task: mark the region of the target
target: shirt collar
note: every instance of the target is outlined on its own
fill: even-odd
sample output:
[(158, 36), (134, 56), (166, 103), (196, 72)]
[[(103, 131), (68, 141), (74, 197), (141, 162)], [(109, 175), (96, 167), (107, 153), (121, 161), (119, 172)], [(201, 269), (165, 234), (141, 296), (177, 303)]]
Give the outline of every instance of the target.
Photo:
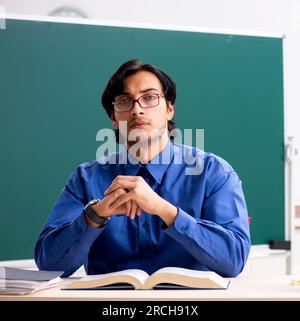
[[(174, 146), (172, 142), (168, 138), (168, 142), (164, 149), (148, 163), (145, 166), (156, 181), (160, 184), (164, 174), (172, 161), (174, 156)], [(124, 169), (125, 175), (136, 176), (139, 170), (142, 165), (130, 155), (124, 145), (124, 148), (121, 153), (123, 154), (122, 157), (126, 157), (127, 162), (124, 165)]]

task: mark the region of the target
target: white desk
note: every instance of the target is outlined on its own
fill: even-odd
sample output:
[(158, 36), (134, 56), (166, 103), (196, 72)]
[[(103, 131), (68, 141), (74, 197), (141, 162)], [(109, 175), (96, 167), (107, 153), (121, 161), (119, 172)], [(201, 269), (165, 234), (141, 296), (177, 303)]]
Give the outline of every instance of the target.
[[(0, 295), (0, 301), (82, 301), (86, 300), (91, 301), (123, 301), (127, 300), (132, 301), (148, 301), (152, 300), (157, 301), (161, 300), (165, 301), (169, 300), (174, 301), (224, 300), (228, 301), (233, 300), (295, 300), (300, 301), (300, 286), (291, 286), (288, 276), (282, 274), (262, 273), (256, 271), (252, 271), (252, 267), (250, 261), (247, 268), (241, 275), (236, 278), (230, 278), (231, 282), (227, 290), (154, 290), (150, 291), (146, 290), (117, 290), (113, 291), (107, 290), (93, 290), (87, 291), (73, 290), (61, 290), (59, 289), (71, 281), (69, 279), (65, 279), (64, 283), (50, 289), (40, 291), (30, 295), (22, 296), (6, 296)], [(21, 260), (17, 261), (2, 261), (1, 265), (32, 269), (36, 267), (33, 260)], [(82, 277), (85, 273), (81, 267), (72, 277)]]
[(59, 289), (71, 281), (66, 279), (63, 283), (56, 287), (38, 292), (30, 295), (22, 296), (0, 296), (1, 301), (60, 301), (128, 301), (157, 301), (161, 300), (166, 301), (179, 301), (222, 300), (230, 301), (233, 300), (281, 300), (300, 300), (300, 287), (290, 285), (287, 276), (266, 278), (268, 277), (259, 278), (249, 277), (246, 274), (236, 278), (230, 278), (231, 282), (227, 290), (154, 290), (150, 291), (146, 290), (117, 290), (113, 291), (109, 290), (89, 290), (85, 291), (77, 290), (72, 291)]

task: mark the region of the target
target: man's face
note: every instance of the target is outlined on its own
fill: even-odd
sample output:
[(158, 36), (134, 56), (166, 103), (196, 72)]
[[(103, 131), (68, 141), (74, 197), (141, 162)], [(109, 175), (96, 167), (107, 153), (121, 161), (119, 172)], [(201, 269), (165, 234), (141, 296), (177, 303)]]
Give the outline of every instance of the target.
[[(144, 96), (146, 101), (154, 95), (159, 95), (159, 103), (157, 106), (150, 108), (142, 108), (137, 101), (130, 111), (122, 112), (114, 112), (115, 120), (112, 121), (115, 128), (119, 128), (122, 136), (124, 137), (124, 131), (118, 122), (122, 121), (126, 123), (127, 134), (131, 139), (130, 134), (134, 137), (139, 136), (140, 141), (149, 141), (149, 139), (154, 139), (164, 134), (167, 135), (168, 121), (172, 119), (174, 114), (174, 108), (171, 104), (167, 104), (163, 94), (163, 88), (158, 78), (153, 73), (146, 71), (140, 71), (130, 76), (125, 79), (124, 90), (124, 94), (116, 97), (115, 101), (125, 98), (138, 99), (139, 97)], [(143, 105), (142, 98), (140, 101)]]

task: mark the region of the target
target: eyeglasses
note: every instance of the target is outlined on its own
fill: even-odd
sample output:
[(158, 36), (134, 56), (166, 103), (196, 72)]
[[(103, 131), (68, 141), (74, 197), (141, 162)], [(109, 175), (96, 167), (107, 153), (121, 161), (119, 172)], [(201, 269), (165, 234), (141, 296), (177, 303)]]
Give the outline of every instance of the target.
[(159, 94), (149, 93), (143, 95), (136, 99), (133, 99), (129, 97), (123, 97), (119, 99), (112, 103), (114, 107), (114, 111), (117, 112), (127, 112), (133, 109), (135, 102), (137, 102), (141, 108), (152, 108), (158, 106), (160, 101), (160, 97), (165, 98), (165, 97)]

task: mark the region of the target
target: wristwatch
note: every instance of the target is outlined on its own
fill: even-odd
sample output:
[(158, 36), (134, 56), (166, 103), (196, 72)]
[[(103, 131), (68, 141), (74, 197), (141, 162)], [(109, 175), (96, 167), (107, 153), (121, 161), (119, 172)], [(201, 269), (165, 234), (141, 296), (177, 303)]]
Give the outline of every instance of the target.
[(100, 201), (99, 199), (93, 199), (84, 207), (84, 211), (87, 216), (92, 222), (102, 225), (104, 225), (109, 221), (110, 217), (102, 217), (96, 214), (97, 213), (93, 210), (92, 206)]

